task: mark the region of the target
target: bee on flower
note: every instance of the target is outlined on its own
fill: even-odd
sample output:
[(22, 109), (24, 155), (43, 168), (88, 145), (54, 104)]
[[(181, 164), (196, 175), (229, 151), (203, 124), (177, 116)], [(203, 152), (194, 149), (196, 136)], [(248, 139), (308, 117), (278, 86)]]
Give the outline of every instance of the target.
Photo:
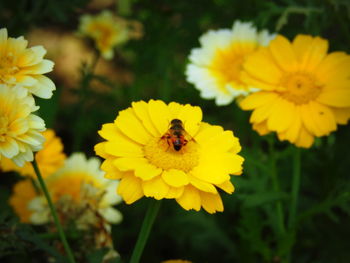
[(271, 132), (276, 132), (280, 140), (286, 140), (299, 147), (309, 148), (313, 144), (315, 137), (325, 136), (336, 130), (338, 124), (346, 124), (350, 117), (350, 56), (343, 52), (336, 52), (328, 53), (328, 41), (319, 37), (314, 37), (307, 35), (297, 35), (292, 42), (280, 34), (266, 47), (262, 48), (248, 58), (244, 65), (244, 72), (242, 78), (247, 85), (254, 85), (261, 90), (248, 96), (239, 105), (245, 110), (253, 110), (250, 120), (255, 130), (261, 135)]
[(121, 111), (113, 123), (104, 124), (99, 133), (106, 141), (100, 143), (95, 146), (96, 154), (106, 159), (100, 168), (106, 172), (105, 177), (111, 179), (116, 179), (120, 180), (117, 191), (128, 205), (133, 203), (144, 196), (156, 199), (175, 199), (180, 206), (187, 210), (193, 209), (197, 211), (203, 208), (210, 213), (214, 213), (218, 211), (223, 211), (224, 207), (220, 196), (219, 189), (231, 194), (234, 190), (230, 175), (241, 175), (243, 159), (239, 154), (241, 148), (238, 140), (231, 131), (226, 131), (221, 127), (202, 122), (202, 112), (200, 108), (188, 104), (182, 105), (174, 102), (167, 104), (159, 100), (152, 100), (148, 102), (133, 102), (131, 107)]
[(261, 46), (265, 46), (274, 38), (275, 34), (269, 34), (267, 30), (258, 31), (251, 22), (242, 22), (238, 20), (234, 22), (232, 29), (211, 30), (201, 36), (199, 40), (201, 47), (192, 49), (189, 58), (190, 62), (187, 67), (186, 71), (187, 81), (193, 84), (200, 92), (200, 96), (205, 99), (215, 99), (216, 105), (226, 105), (232, 102), (235, 98), (245, 96), (260, 89), (255, 85), (244, 83), (242, 79), (242, 66), (247, 57)]
[(120, 17), (114, 15), (109, 11), (104, 11), (99, 14), (93, 16), (87, 14), (80, 17), (80, 22), (78, 31), (81, 35), (89, 37), (93, 39), (98, 50), (105, 59), (112, 59), (114, 55), (114, 49), (115, 47), (124, 43), (131, 39), (136, 39), (142, 37), (142, 28), (141, 24), (135, 21), (128, 21)]

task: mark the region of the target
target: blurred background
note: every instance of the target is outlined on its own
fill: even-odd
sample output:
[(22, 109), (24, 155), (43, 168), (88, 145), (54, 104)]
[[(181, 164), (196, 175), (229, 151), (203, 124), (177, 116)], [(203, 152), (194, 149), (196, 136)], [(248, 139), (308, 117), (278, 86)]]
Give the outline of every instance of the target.
[[(350, 51), (350, 0), (283, 0), (275, 1), (253, 0), (195, 0), (191, 1), (151, 0), (0, 0), (0, 22), (1, 28), (6, 27), (11, 37), (24, 36), (29, 42), (29, 46), (42, 45), (47, 49), (47, 58), (55, 62), (54, 71), (47, 75), (55, 82), (57, 90), (51, 100), (35, 99), (40, 106), (39, 113), (49, 128), (53, 128), (62, 140), (67, 154), (78, 151), (94, 156), (93, 146), (101, 140), (97, 133), (103, 124), (114, 120), (119, 110), (129, 107), (132, 101), (155, 99), (198, 105), (203, 109), (204, 121), (232, 130), (240, 140), (246, 160), (243, 175), (232, 179), (237, 191), (232, 195), (223, 195), (225, 212), (212, 215), (202, 212), (188, 212), (179, 207), (173, 199), (164, 201), (145, 250), (142, 262), (151, 263), (173, 258), (180, 258), (199, 263), (228, 262), (281, 262), (280, 257), (295, 242), (292, 262), (350, 263), (350, 153), (350, 125), (339, 127), (338, 131), (325, 138), (318, 139), (313, 148), (303, 151), (301, 194), (299, 204), (298, 234), (280, 239), (275, 236), (276, 221), (272, 204), (281, 199), (288, 208), (291, 177), (291, 148), (288, 143), (276, 142), (280, 178), (282, 186), (282, 192), (272, 192), (269, 178), (268, 141), (275, 139), (272, 135), (261, 137), (251, 129), (249, 122), (249, 112), (243, 112), (235, 103), (218, 108), (212, 100), (202, 100), (197, 90), (187, 82), (184, 73), (190, 50), (199, 46), (198, 38), (209, 29), (231, 28), (234, 20), (251, 21), (260, 29), (265, 27), (271, 32), (277, 32), (291, 39), (299, 33), (317, 35), (329, 40), (330, 51)], [(7, 203), (13, 184), (21, 178), (11, 173), (3, 173), (0, 182), (0, 262), (42, 262), (42, 255), (50, 253), (45, 244), (49, 241), (34, 233), (40, 232), (40, 228), (21, 225)], [(135, 22), (137, 37), (117, 47), (112, 60), (99, 59), (94, 73), (86, 85), (86, 69), (95, 56), (94, 45), (77, 33), (80, 16), (87, 14), (96, 14), (104, 10), (110, 10), (115, 14)], [(128, 262), (145, 213), (147, 200), (143, 199), (130, 206), (121, 203), (118, 208), (124, 215), (123, 222), (112, 227), (114, 247), (120, 254), (123, 262)]]

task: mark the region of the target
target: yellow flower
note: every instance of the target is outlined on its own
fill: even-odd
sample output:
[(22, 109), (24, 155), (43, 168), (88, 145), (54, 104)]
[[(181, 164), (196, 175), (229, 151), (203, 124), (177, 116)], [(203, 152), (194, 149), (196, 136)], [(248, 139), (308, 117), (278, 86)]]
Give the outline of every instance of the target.
[[(43, 149), (36, 153), (36, 160), (40, 169), (41, 174), (45, 178), (60, 168), (63, 164), (66, 157), (63, 151), (63, 145), (59, 137), (56, 136), (54, 130), (48, 129), (42, 133), (45, 138), (45, 141), (43, 145)], [(36, 179), (36, 175), (31, 163), (25, 163), (23, 167), (19, 167), (8, 158), (2, 158), (0, 161), (0, 170), (5, 172), (10, 171), (16, 171), (24, 176), (30, 176)]]
[(9, 203), (12, 207), (22, 223), (30, 223), (30, 219), (32, 214), (32, 210), (31, 212), (28, 207), (30, 201), (34, 199), (38, 194), (36, 192), (31, 180), (27, 179), (26, 180), (22, 180), (15, 184), (13, 189), (13, 193), (9, 199)]
[(33, 160), (33, 151), (37, 151), (41, 149), (44, 141), (44, 136), (40, 133), (45, 130), (45, 123), (41, 118), (31, 113), (37, 110), (38, 108), (34, 103), (32, 96), (25, 96), (21, 89), (16, 86), (11, 88), (5, 85), (0, 84), (0, 160), (4, 157), (9, 158), (19, 166), (23, 166), (26, 161), (29, 162)]
[(83, 15), (80, 19), (79, 32), (83, 35), (90, 37), (95, 41), (97, 48), (105, 59), (111, 59), (114, 55), (113, 48), (116, 46), (125, 42), (129, 39), (129, 30), (127, 21), (119, 17), (115, 16), (109, 11), (104, 11), (99, 14), (95, 16), (87, 15)]
[(241, 107), (246, 110), (253, 110), (250, 120), (254, 128), (262, 135), (272, 131), (277, 133), (280, 140), (287, 140), (297, 146), (308, 148), (314, 143), (314, 137), (326, 136), (337, 129), (337, 124), (346, 124), (350, 117), (350, 56), (343, 52), (334, 52), (327, 55), (328, 41), (321, 38), (304, 35), (299, 35), (291, 42), (284, 37), (279, 35), (269, 46), (261, 49), (248, 58), (244, 66), (245, 71), (244, 80), (251, 85), (258, 87), (262, 90), (250, 95), (242, 101)]
[(255, 85), (248, 85), (242, 81), (241, 76), (242, 66), (247, 56), (254, 52), (258, 47), (267, 45), (274, 35), (269, 35), (268, 31), (264, 30), (259, 32), (252, 24), (253, 23), (236, 21), (231, 29), (211, 30), (203, 35), (200, 40), (201, 47), (192, 50), (189, 58), (190, 62), (186, 69), (187, 80), (194, 85), (200, 92), (200, 97), (207, 99), (215, 99), (217, 105), (226, 105), (230, 103), (238, 96), (245, 96), (250, 93), (258, 90)]
[(0, 84), (5, 84), (8, 86), (13, 86), (18, 85), (25, 89), (24, 91), (46, 99), (52, 97), (52, 91), (55, 90), (55, 86), (53, 82), (43, 74), (51, 72), (54, 64), (51, 60), (42, 59), (46, 53), (46, 50), (41, 46), (35, 46), (27, 49), (28, 42), (23, 37), (13, 38), (8, 38), (7, 29), (3, 27), (0, 31)]
[[(219, 126), (213, 126), (203, 122), (201, 109), (188, 104), (183, 105), (173, 102), (167, 105), (163, 102), (158, 100), (151, 100), (147, 103), (143, 101), (132, 103), (132, 107), (120, 112), (114, 123), (104, 124), (99, 133), (106, 141), (96, 145), (95, 150), (98, 155), (106, 159), (103, 163), (101, 168), (106, 172), (105, 178), (121, 180), (117, 191), (123, 198), (128, 205), (145, 196), (154, 198), (158, 200), (165, 198), (174, 199), (186, 210), (193, 209), (197, 211), (202, 207), (210, 213), (224, 210), (218, 187), (228, 193), (232, 193), (234, 188), (230, 180), (230, 174), (241, 175), (243, 159), (237, 154), (241, 148), (238, 140), (231, 131), (225, 131)], [(171, 126), (174, 132), (173, 136), (168, 135), (172, 133)]]
[[(92, 221), (97, 220), (96, 215), (97, 213), (110, 223), (118, 223), (122, 218), (121, 213), (112, 206), (120, 202), (122, 198), (114, 193), (118, 182), (108, 180), (103, 177), (103, 172), (99, 169), (100, 165), (100, 161), (96, 158), (86, 159), (85, 155), (81, 153), (74, 153), (65, 161), (64, 166), (45, 179), (47, 187), (61, 217), (64, 218), (73, 218), (79, 226), (77, 227), (84, 228)], [(35, 224), (40, 224), (47, 223), (49, 219), (49, 209), (43, 195), (31, 201), (29, 207), (33, 212), (31, 218), (31, 222)], [(96, 213), (91, 213), (92, 210)]]

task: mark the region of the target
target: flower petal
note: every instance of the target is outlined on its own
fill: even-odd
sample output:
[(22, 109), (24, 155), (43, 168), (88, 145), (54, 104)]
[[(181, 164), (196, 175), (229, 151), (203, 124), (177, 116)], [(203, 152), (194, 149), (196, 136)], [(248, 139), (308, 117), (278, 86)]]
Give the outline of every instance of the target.
[(134, 203), (136, 201), (144, 196), (142, 188), (142, 181), (138, 178), (130, 174), (125, 174), (127, 175), (124, 175), (118, 186), (117, 193), (123, 197), (124, 201), (128, 204)]
[(163, 171), (162, 175), (161, 175), (164, 181), (170, 186), (175, 187), (179, 187), (187, 185), (190, 182), (186, 173), (180, 170), (175, 169), (171, 169), (167, 171)]

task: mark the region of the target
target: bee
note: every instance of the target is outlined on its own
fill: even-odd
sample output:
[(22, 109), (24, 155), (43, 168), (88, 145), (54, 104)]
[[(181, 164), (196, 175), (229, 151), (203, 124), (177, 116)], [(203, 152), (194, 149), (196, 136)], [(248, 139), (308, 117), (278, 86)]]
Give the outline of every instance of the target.
[(166, 139), (169, 146), (172, 145), (175, 151), (179, 151), (184, 146), (188, 143), (188, 141), (185, 137), (187, 134), (183, 126), (183, 124), (181, 120), (177, 119), (173, 119), (170, 123), (170, 127), (167, 133), (160, 138), (162, 139)]

